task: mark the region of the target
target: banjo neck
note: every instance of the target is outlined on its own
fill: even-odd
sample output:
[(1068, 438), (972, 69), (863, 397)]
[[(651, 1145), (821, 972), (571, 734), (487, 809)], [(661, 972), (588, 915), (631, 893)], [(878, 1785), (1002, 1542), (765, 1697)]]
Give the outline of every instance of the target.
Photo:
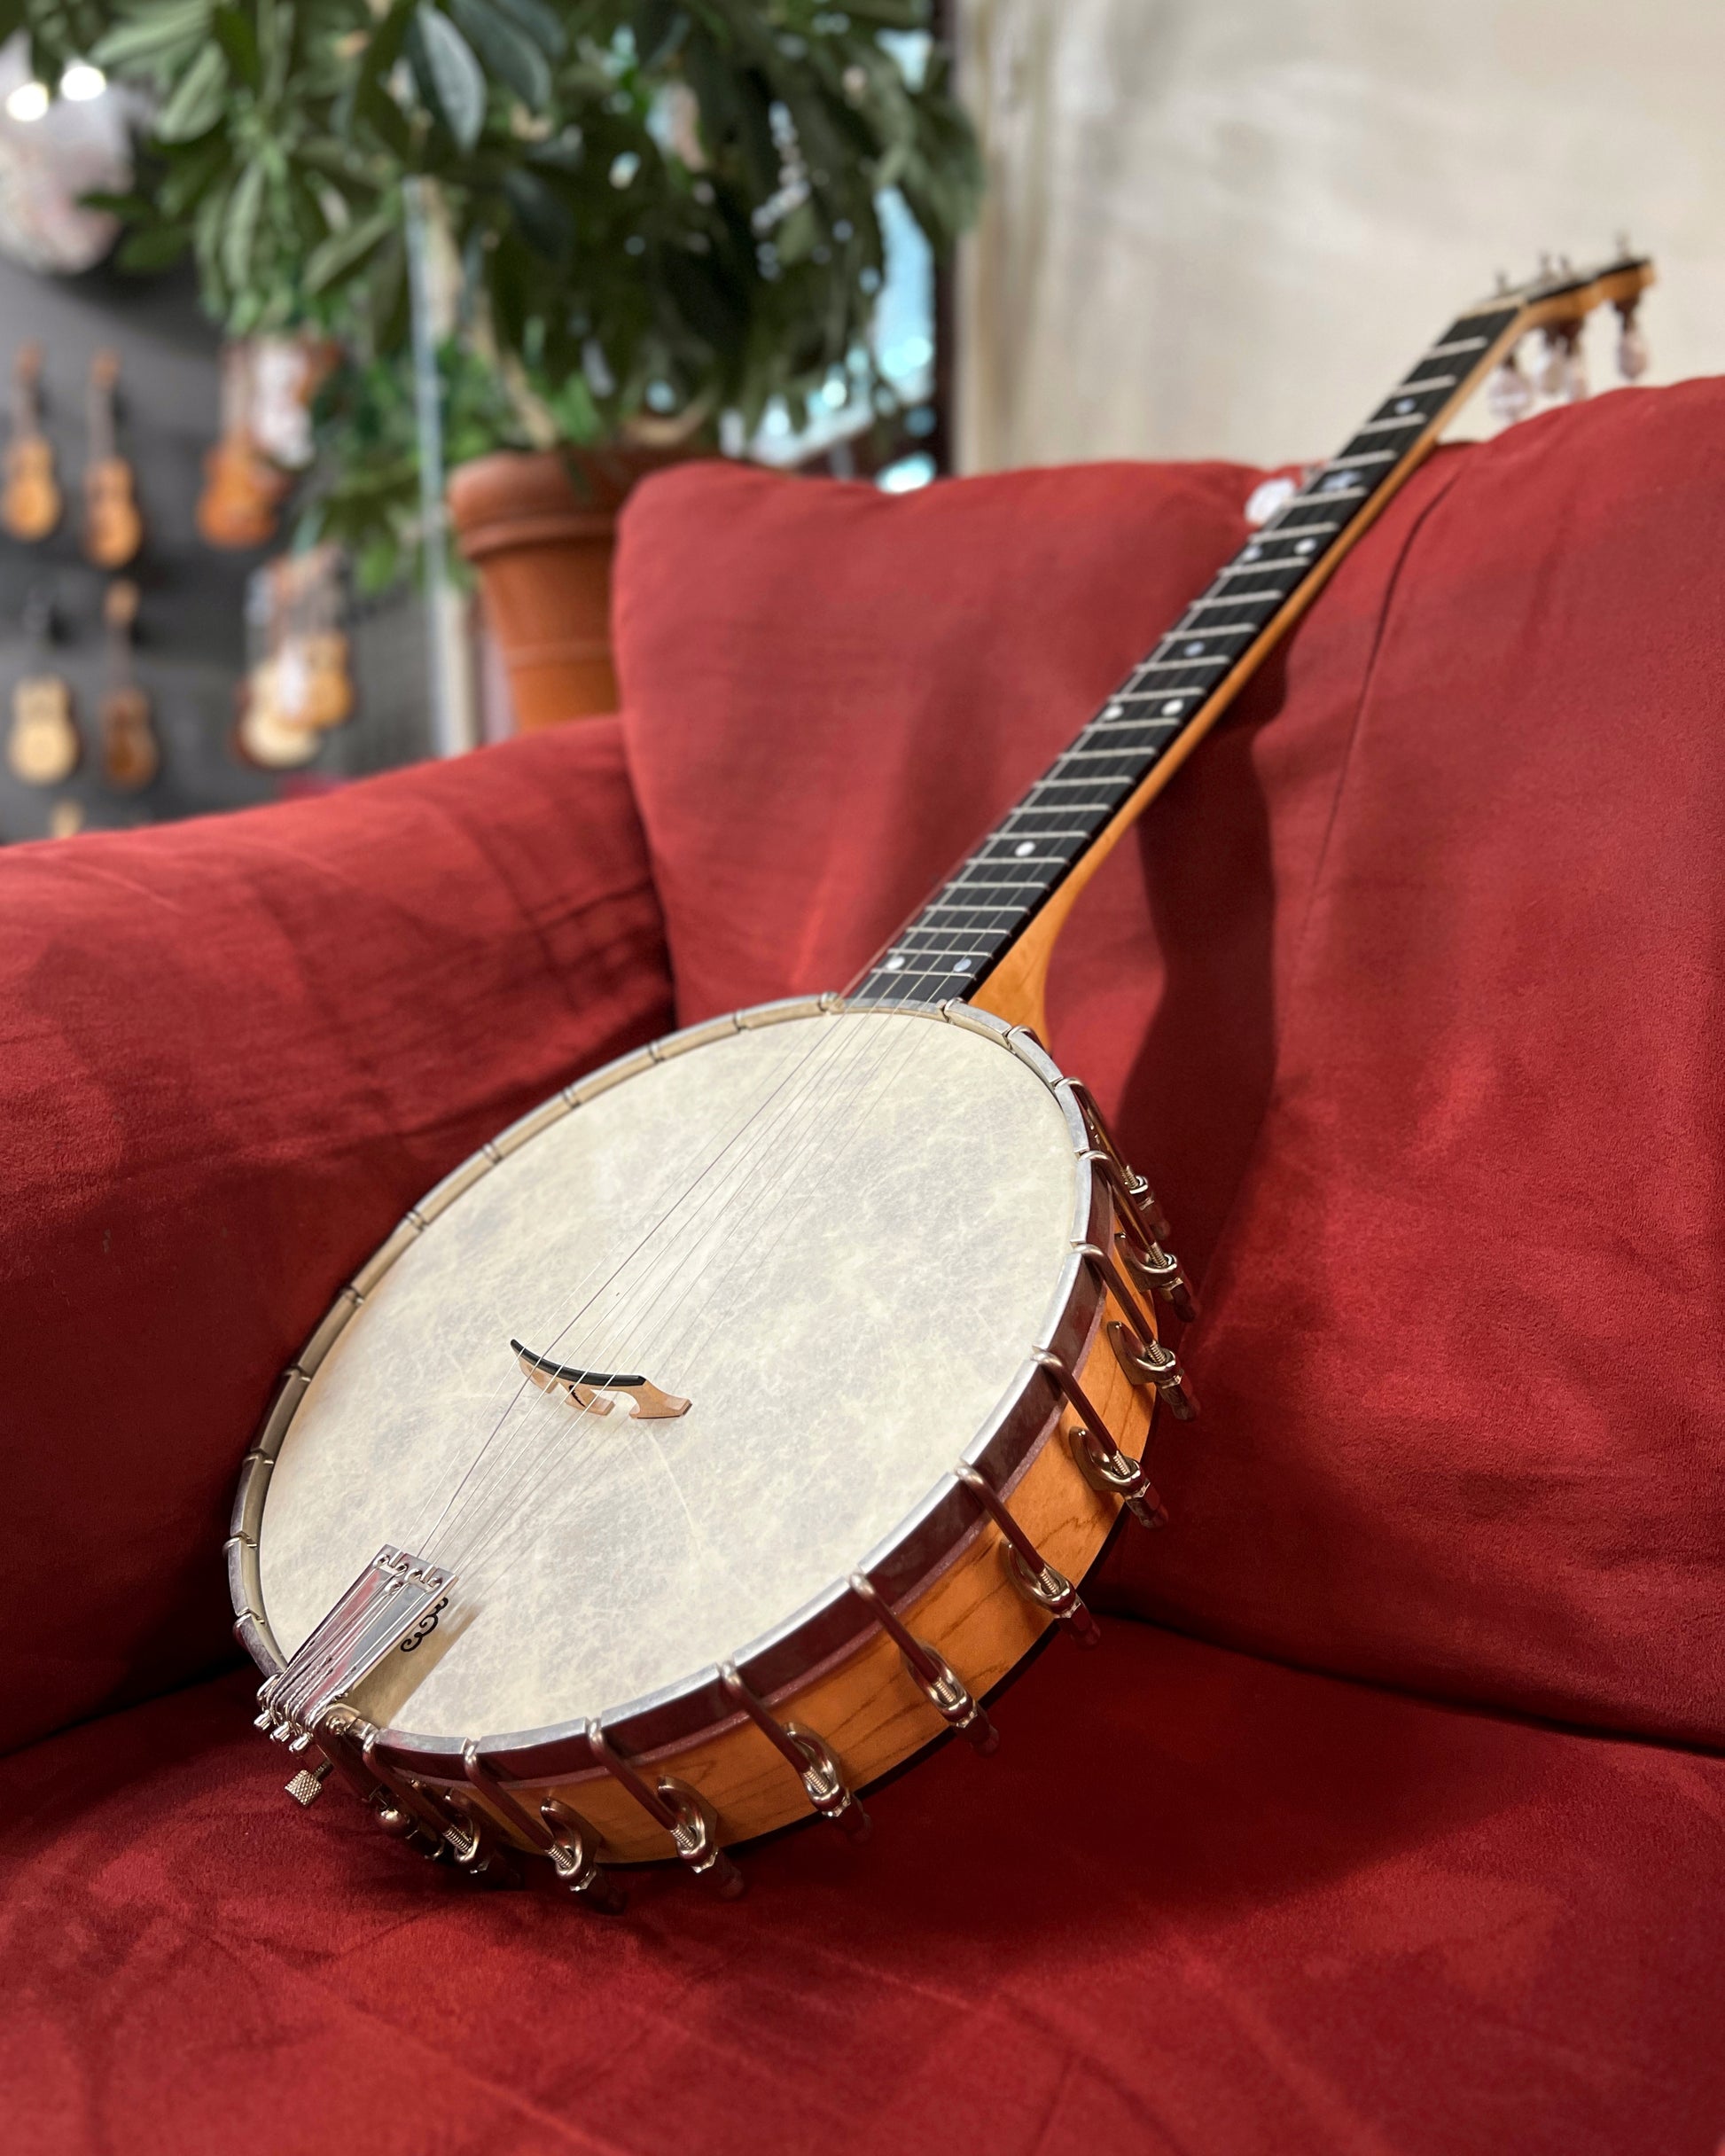
[(1240, 548), (1099, 708), (1081, 733), (975, 848), (851, 988), (852, 1003), (965, 1001), (1046, 1037), (1043, 988), (1054, 944), (1078, 895), (1117, 842), (1225, 712), (1273, 648), (1302, 615), (1346, 554), (1430, 453), (1456, 410), (1532, 330), (1572, 345), (1588, 313), (1610, 302), (1629, 325), (1641, 293), (1654, 278), (1650, 262), (1628, 254), (1585, 274), (1562, 269), (1479, 302), (1450, 323), (1331, 458), (1315, 467)]

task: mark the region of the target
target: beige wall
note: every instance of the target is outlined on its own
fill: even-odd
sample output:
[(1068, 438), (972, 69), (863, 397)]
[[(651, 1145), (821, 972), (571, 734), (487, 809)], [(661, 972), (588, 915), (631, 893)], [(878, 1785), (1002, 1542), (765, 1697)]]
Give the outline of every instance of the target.
[[(1495, 269), (1529, 275), (1542, 248), (1593, 259), (1623, 230), (1658, 259), (1662, 282), (1644, 307), (1656, 381), (1725, 370), (1725, 0), (961, 0), (963, 83), (983, 129), (992, 183), (988, 207), (961, 275), (959, 454), (965, 469), (1104, 457), (1224, 455), (1266, 462), (1326, 451), (1456, 308), (1488, 290)], [(1604, 324), (1591, 347), (1596, 387), (1615, 380)]]

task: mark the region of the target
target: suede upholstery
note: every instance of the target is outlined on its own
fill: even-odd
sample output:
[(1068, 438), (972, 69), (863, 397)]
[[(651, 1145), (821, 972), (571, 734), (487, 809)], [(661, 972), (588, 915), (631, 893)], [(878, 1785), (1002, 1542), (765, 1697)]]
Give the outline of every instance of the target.
[(1316, 2152), (1712, 2153), (1725, 2131), (1725, 1733), (1720, 1349), (1720, 905), (1725, 814), (1715, 741), (1725, 389), (1619, 394), (1434, 460), (1359, 547), (1276, 661), (1096, 880), (1062, 946), (1050, 1004), (1056, 1057), (1090, 1080), (1164, 1193), (1208, 1307), (1187, 1343), (1206, 1417), (1155, 1443), (1170, 1529), (1117, 1540), (1093, 1584), (1106, 1637), (1089, 1657), (1057, 1640), (999, 1702), (999, 1757), (947, 1748), (873, 1797), (875, 1841), (791, 1832), (750, 1855), (751, 1898), (724, 1908), (656, 1873), (611, 1925), (535, 1891), (476, 1897), (383, 1840), (339, 1793), (299, 1816), (230, 1661), (220, 1549), (237, 1465), (273, 1382), (339, 1285), (422, 1191), (535, 1098), (679, 1019), (847, 979), (1238, 542), (1250, 471), (1118, 465), (953, 483), (907, 498), (714, 466), (651, 481), (628, 511), (615, 596), (626, 714), (277, 810), (0, 855), (0, 1379), (7, 1496), (0, 1527), (0, 1921), (11, 2004), (0, 2022), (0, 2148), (50, 2156), (528, 2150)]

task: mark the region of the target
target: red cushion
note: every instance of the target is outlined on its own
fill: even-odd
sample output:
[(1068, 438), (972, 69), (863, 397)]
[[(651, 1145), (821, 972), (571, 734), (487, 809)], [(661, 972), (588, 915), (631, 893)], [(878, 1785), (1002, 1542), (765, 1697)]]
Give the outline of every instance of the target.
[[(1198, 1434), (1158, 1448), (1177, 1526), (1153, 1551), (1128, 1544), (1107, 1574), (1115, 1598), (1198, 1630), (1324, 1667), (1610, 1724), (1725, 1741), (1724, 1451), (1718, 1440), (1725, 1257), (1713, 1222), (1722, 1099), (1713, 1013), (1725, 828), (1716, 734), (1725, 387), (1615, 394), (1436, 460), (1362, 543), (1276, 662), (1097, 879), (1064, 941), (1050, 996), (1056, 1055), (1097, 1085), (1171, 1203), (1183, 1254), (1208, 1276), (1210, 1310), (1190, 1346), (1207, 1412)], [(1015, 797), (1239, 536), (1240, 471), (1108, 466), (960, 481), (903, 499), (712, 468), (652, 481), (626, 518), (617, 606), (632, 764), (663, 898), (683, 1017), (844, 981), (1002, 806)]]
[(0, 1747), (207, 1668), (233, 1652), (219, 1557), (239, 1459), (273, 1385), (339, 1287), (417, 1197), (496, 1129), (576, 1073), (664, 1029), (670, 1015), (660, 926), (614, 723), (605, 721), (359, 785), (324, 801), (142, 832), (16, 848), (0, 855), (0, 1371), (5, 1480), (0, 1540)]
[(390, 2156), (665, 2150), (1026, 2156), (1708, 2156), (1725, 2119), (1725, 1982), (1716, 1914), (1725, 1762), (1505, 1722), (1277, 1668), (1129, 1623), (1112, 1623), (1093, 1655), (1057, 1642), (998, 1706), (1003, 1747), (988, 1762), (953, 1746), (871, 1799), (875, 1839), (859, 1850), (816, 1825), (748, 1855), (749, 1899), (719, 1905), (674, 1871), (638, 1880), (626, 1917), (594, 1919), (544, 1891), (477, 1897), (384, 1839), (337, 1787), (304, 1817), (280, 1794), (285, 1763), (247, 1724), (247, 1685), (233, 1678), (51, 1739), (0, 1767), (0, 1937), (9, 1983), (0, 2029), (0, 2140), (28, 2156), (299, 2156), (354, 2145)]
[(1167, 1441), (1158, 1474), (1178, 1524), (1153, 1552), (1123, 1547), (1111, 1578), (1130, 1607), (1286, 1658), (1556, 1716), (1725, 1744), (1725, 1238), (1721, 1233), (1725, 798), (1718, 680), (1725, 644), (1725, 384), (1611, 395), (1440, 460), (1345, 567), (1310, 623), (1328, 662), (1308, 688), (1305, 631), (1291, 658), (1282, 756), (1323, 738), (1331, 767), (1323, 850), (1278, 908), (1282, 960), (1236, 978), (1274, 1032), (1274, 1090), (1222, 1240), (1192, 1359), (1208, 1418), (1194, 1443)]
[(665, 915), (683, 1021), (779, 996), (840, 988), (972, 839), (988, 828), (1245, 534), (1240, 511), (1257, 473), (1227, 465), (1102, 465), (966, 480), (895, 498), (866, 485), (790, 480), (738, 465), (706, 462), (657, 477), (637, 490), (624, 515), (613, 603), (631, 764)]

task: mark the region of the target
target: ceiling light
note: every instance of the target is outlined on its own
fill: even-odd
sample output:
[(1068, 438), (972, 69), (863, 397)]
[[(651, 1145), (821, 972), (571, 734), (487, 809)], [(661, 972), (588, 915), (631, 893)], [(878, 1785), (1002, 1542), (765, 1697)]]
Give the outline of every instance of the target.
[(89, 101), (101, 96), (106, 89), (106, 77), (101, 69), (87, 62), (75, 62), (67, 66), (60, 81), (60, 94), (69, 100), (76, 102)]
[(51, 100), (47, 87), (40, 82), (29, 81), (16, 86), (6, 98), (4, 108), (10, 117), (20, 122), (33, 122), (40, 120), (48, 111)]

